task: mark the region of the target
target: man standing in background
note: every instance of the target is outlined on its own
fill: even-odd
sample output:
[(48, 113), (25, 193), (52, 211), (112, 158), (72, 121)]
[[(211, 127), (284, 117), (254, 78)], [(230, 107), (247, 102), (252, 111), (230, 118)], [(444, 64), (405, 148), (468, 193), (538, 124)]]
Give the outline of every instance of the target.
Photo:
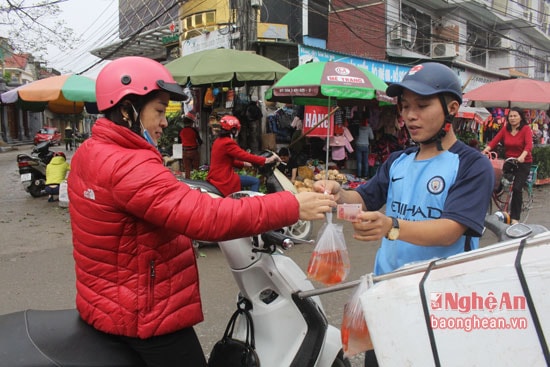
[(73, 131), (69, 123), (64, 130), (65, 138), (66, 151), (72, 150), (73, 146)]
[(190, 112), (187, 112), (183, 117), (184, 126), (180, 131), (179, 135), (182, 146), (182, 160), (183, 170), (185, 174), (185, 178), (189, 179), (191, 175), (191, 170), (195, 170), (199, 168), (200, 162), (200, 147), (202, 144), (202, 140), (198, 131), (194, 126), (196, 120), (196, 116)]

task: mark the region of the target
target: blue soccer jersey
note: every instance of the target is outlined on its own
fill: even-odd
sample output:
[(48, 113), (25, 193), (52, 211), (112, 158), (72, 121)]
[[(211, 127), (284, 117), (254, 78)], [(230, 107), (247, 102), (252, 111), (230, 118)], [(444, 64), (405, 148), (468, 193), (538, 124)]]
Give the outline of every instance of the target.
[(369, 210), (378, 210), (386, 205), (386, 215), (409, 221), (419, 221), (443, 218), (450, 219), (462, 224), (468, 228), (465, 234), (450, 246), (419, 246), (399, 240), (393, 241), (384, 238), (376, 256), (374, 273), (378, 275), (392, 271), (408, 263), (446, 257), (463, 252), (468, 240), (470, 248), (477, 248), (493, 187), (494, 175), (493, 169), (488, 159), (479, 152), (458, 140), (450, 149), (434, 157), (424, 160), (415, 160), (418, 147), (392, 153), (386, 162), (381, 166), (377, 175), (357, 189)]

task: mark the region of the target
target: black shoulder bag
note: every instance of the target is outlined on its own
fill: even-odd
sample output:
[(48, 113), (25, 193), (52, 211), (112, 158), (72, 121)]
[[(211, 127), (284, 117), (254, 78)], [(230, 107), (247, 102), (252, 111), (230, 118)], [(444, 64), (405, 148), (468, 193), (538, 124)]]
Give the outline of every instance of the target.
[[(260, 367), (260, 362), (258, 356), (255, 350), (254, 334), (253, 321), (248, 310), (244, 309), (238, 308), (231, 317), (225, 331), (223, 338), (215, 344), (210, 354), (208, 365), (210, 367)], [(246, 333), (246, 339), (244, 342), (232, 337), (236, 322), (239, 316), (243, 316), (247, 324)]]

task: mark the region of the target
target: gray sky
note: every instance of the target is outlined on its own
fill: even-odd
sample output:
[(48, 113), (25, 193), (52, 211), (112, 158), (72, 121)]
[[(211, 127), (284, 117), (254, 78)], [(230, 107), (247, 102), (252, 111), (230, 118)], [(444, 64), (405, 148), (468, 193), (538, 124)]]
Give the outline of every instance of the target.
[[(59, 5), (62, 11), (60, 17), (66, 22), (68, 26), (74, 30), (75, 34), (81, 41), (76, 45), (74, 49), (63, 53), (53, 46), (48, 47), (48, 54), (46, 57), (47, 65), (56, 69), (64, 73), (80, 73), (101, 59), (89, 54), (90, 50), (118, 41), (118, 0), (69, 0)], [(98, 66), (86, 72), (85, 71), (84, 75), (95, 77), (102, 66)]]

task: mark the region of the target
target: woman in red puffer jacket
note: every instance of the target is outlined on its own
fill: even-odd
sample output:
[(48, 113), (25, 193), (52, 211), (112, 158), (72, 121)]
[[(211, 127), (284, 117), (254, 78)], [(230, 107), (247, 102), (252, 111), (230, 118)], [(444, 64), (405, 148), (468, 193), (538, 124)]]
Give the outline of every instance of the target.
[[(111, 62), (102, 69), (96, 80), (96, 94), (98, 107), (105, 117), (97, 120), (92, 130), (92, 135), (76, 152), (72, 160), (72, 172), (68, 181), (76, 274), (77, 308), (83, 320), (102, 332), (117, 335), (139, 354), (147, 365), (162, 366), (188, 365), (206, 366), (205, 358), (192, 326), (203, 320), (196, 261), (190, 238), (213, 241), (246, 236), (292, 224), (299, 219), (320, 219), (335, 204), (329, 196), (317, 194), (295, 196), (287, 192), (238, 200), (212, 198), (179, 182), (165, 166), (155, 145), (167, 124), (165, 113), (169, 100), (185, 100), (185, 95), (164, 66), (154, 60), (138, 57), (124, 57)], [(234, 226), (230, 223), (244, 223), (248, 226)]]

